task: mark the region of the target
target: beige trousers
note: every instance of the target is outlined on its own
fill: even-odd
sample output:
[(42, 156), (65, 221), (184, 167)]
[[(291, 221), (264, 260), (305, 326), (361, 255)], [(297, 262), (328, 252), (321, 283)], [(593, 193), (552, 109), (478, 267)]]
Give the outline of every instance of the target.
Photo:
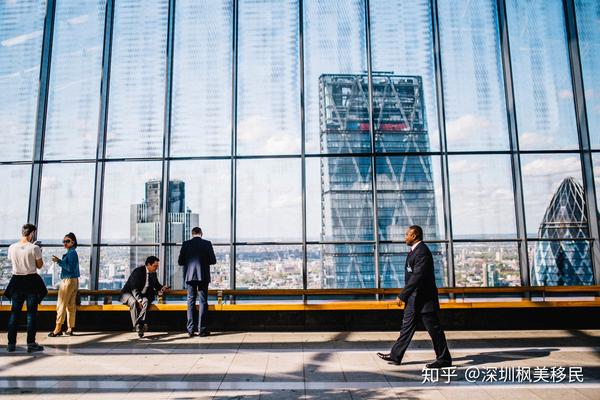
[(69, 330), (73, 329), (75, 325), (76, 307), (76, 299), (79, 283), (79, 278), (66, 278), (61, 281), (59, 288), (57, 306), (57, 317), (56, 322), (57, 326), (62, 326), (65, 320), (65, 313), (67, 317), (67, 325)]

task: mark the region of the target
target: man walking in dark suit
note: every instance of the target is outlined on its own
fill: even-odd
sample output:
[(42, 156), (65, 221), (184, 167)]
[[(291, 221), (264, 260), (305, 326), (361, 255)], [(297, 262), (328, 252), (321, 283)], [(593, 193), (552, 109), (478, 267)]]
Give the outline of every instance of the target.
[(423, 241), (423, 229), (419, 226), (415, 225), (408, 228), (405, 234), (405, 243), (412, 248), (407, 257), (405, 267), (405, 285), (398, 297), (398, 305), (405, 304), (403, 318), (400, 335), (388, 354), (376, 353), (380, 358), (394, 364), (400, 365), (416, 329), (419, 319), (422, 321), (432, 340), (437, 359), (433, 363), (427, 364), (427, 368), (444, 368), (452, 365), (452, 361), (444, 333), (438, 317), (439, 305), (438, 293), (435, 281), (433, 257), (428, 247)]
[(210, 332), (207, 329), (208, 293), (208, 288), (210, 281), (210, 266), (216, 264), (216, 259), (211, 242), (206, 240), (202, 239), (202, 230), (198, 227), (192, 228), (192, 238), (184, 242), (181, 249), (177, 263), (183, 267), (184, 280), (187, 292), (187, 330), (189, 337), (193, 337), (195, 332), (194, 315), (194, 311), (197, 297), (199, 297), (198, 328), (199, 336), (209, 336)]
[(131, 318), (134, 330), (137, 330), (139, 337), (143, 337), (144, 333), (147, 329), (146, 319), (149, 306), (155, 298), (156, 291), (160, 296), (168, 290), (168, 286), (163, 286), (158, 280), (156, 271), (159, 267), (159, 259), (154, 256), (149, 256), (145, 262), (145, 266), (141, 266), (133, 270), (125, 285), (121, 291), (121, 296), (120, 301), (130, 307)]

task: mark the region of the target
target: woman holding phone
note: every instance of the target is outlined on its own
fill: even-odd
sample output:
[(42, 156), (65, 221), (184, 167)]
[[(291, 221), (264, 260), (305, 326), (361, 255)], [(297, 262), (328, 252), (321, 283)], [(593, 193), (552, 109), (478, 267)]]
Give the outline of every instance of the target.
[(58, 293), (56, 326), (54, 330), (47, 335), (51, 337), (62, 335), (62, 326), (65, 320), (65, 313), (67, 318), (67, 328), (66, 334), (72, 336), (75, 323), (76, 307), (76, 299), (79, 283), (80, 273), (78, 255), (76, 251), (77, 245), (77, 240), (75, 234), (71, 232), (63, 238), (63, 245), (67, 251), (60, 260), (56, 255), (52, 258), (61, 268), (61, 280)]

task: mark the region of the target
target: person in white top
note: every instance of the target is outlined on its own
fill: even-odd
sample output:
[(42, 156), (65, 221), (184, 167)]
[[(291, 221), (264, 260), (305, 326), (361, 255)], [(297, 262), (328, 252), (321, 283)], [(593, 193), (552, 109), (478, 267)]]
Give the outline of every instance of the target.
[(36, 271), (44, 266), (40, 247), (33, 243), (37, 228), (31, 224), (25, 224), (22, 229), (22, 236), (20, 241), (11, 245), (8, 250), (8, 258), (12, 264), (12, 276), (4, 294), (12, 301), (11, 312), (8, 323), (8, 343), (7, 350), (11, 352), (16, 350), (17, 322), (24, 303), (27, 303), (27, 348), (28, 352), (40, 351), (44, 348), (35, 342), (35, 336), (37, 332), (36, 322), (38, 305), (48, 292), (43, 281)]

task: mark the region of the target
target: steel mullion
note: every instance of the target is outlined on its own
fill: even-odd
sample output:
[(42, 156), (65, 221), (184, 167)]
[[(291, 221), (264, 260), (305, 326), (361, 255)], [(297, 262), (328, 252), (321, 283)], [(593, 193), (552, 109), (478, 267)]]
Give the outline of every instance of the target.
[(517, 232), (519, 239), (519, 252), (520, 264), (521, 286), (530, 286), (530, 275), (527, 236), (525, 212), (523, 188), (518, 131), (515, 96), (514, 91), (514, 83), (512, 75), (512, 64), (510, 50), (510, 44), (505, 0), (497, 0), (498, 16), (503, 73), (504, 88), (511, 152), (511, 164), (515, 205)]

